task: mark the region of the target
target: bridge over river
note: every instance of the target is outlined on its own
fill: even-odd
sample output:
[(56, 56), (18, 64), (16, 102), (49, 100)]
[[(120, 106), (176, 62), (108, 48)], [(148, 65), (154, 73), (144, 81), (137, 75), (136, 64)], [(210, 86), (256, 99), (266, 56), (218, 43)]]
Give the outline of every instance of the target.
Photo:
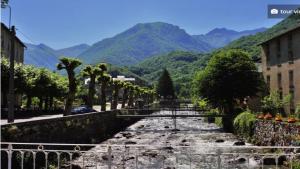
[[(226, 133), (214, 123), (208, 123), (204, 121), (204, 117), (199, 115), (196, 111), (190, 110), (176, 111), (176, 125), (174, 125), (174, 117), (171, 117), (173, 110), (160, 110), (148, 116), (143, 116), (143, 118), (123, 131), (118, 133), (111, 138), (99, 144), (83, 144), (79, 145), (63, 144), (45, 144), (39, 143), (35, 144), (29, 143), (31, 147), (27, 149), (21, 149), (11, 148), (18, 146), (11, 143), (1, 143), (13, 145), (4, 149), (8, 154), (21, 152), (20, 158), (24, 158), (24, 152), (29, 151), (35, 154), (34, 159), (39, 154), (53, 160), (58, 159), (53, 165), (58, 166), (58, 168), (71, 168), (76, 169), (80, 168), (91, 169), (208, 169), (212, 168), (223, 169), (233, 169), (237, 168), (242, 169), (250, 168), (254, 169), (265, 168), (284, 168), (282, 165), (284, 161), (288, 161), (297, 156), (296, 151), (300, 147), (258, 147), (241, 141), (234, 135), (230, 133)], [(45, 163), (39, 164), (40, 166), (51, 165), (45, 159)], [(120, 118), (131, 118), (129, 116)]]

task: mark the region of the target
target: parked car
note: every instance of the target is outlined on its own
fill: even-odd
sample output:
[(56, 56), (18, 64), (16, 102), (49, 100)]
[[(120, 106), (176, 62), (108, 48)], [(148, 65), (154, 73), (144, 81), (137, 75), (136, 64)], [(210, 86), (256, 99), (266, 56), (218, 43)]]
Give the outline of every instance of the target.
[(93, 112), (97, 112), (97, 111), (87, 106), (83, 105), (84, 106), (81, 106), (74, 108), (71, 110), (71, 114), (81, 114)]

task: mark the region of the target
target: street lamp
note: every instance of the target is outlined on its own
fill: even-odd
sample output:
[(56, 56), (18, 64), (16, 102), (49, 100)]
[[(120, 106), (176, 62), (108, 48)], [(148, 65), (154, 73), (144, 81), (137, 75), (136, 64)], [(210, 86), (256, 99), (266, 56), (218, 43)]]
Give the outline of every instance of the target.
[(7, 7), (9, 8), (9, 28), (11, 28), (11, 8), (9, 4), (8, 6), (8, 2), (4, 0), (1, 0), (1, 8), (3, 8), (3, 9)]

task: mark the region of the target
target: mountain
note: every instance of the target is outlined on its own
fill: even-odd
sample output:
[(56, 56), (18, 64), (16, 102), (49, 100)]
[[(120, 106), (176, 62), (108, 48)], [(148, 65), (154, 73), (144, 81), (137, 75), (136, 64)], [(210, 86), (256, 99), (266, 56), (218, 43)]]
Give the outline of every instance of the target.
[(238, 31), (228, 29), (224, 28), (216, 28), (206, 34), (202, 35), (193, 35), (194, 38), (202, 42), (204, 41), (204, 42), (208, 43), (211, 47), (215, 48), (219, 48), (224, 46), (237, 39), (243, 36), (253, 35), (259, 32), (262, 32), (266, 30), (268, 28), (260, 28), (252, 30)]
[(171, 24), (160, 22), (155, 22), (153, 23), (142, 23), (138, 24), (127, 30), (111, 38), (105, 39), (92, 45), (90, 48), (78, 56), (78, 58), (90, 64), (101, 62), (106, 62), (117, 65), (132, 65), (144, 60), (145, 59), (155, 55), (164, 54), (176, 50), (188, 51), (201, 52), (209, 52), (212, 48), (208, 43), (197, 40), (187, 33), (182, 29), (177, 26)]
[(86, 44), (80, 44), (78, 45), (77, 45), (70, 47), (57, 50), (56, 51), (57, 55), (62, 56), (77, 56), (89, 48), (90, 46)]
[(89, 45), (85, 44), (76, 45), (71, 47), (57, 50), (55, 50), (48, 46), (44, 44), (41, 44), (37, 45), (26, 43), (27, 49), (25, 49), (24, 58), (24, 63), (34, 65), (39, 67), (43, 67), (47, 68), (51, 70), (56, 70), (56, 65), (60, 56), (70, 56), (75, 57), (90, 47)]
[(274, 36), (294, 27), (300, 24), (300, 15), (297, 14), (291, 15), (277, 24), (263, 32), (260, 32), (254, 35), (245, 36), (238, 39), (230, 43), (222, 49), (228, 49), (233, 48), (238, 49), (242, 49), (250, 53), (250, 55), (254, 58), (260, 58), (260, 47), (258, 44), (264, 41), (269, 39)]
[(129, 69), (130, 71), (155, 84), (160, 76), (161, 72), (165, 68), (168, 70), (174, 83), (176, 93), (180, 97), (189, 96), (190, 94), (191, 83), (187, 83), (192, 81), (192, 78), (195, 72), (205, 67), (208, 60), (209, 60), (210, 56), (209, 54), (201, 54), (192, 52), (180, 51), (174, 51), (164, 55), (160, 55), (149, 58), (143, 61), (136, 65), (130, 67)]
[(25, 44), (27, 47), (24, 52), (24, 63), (34, 65), (39, 67), (43, 67), (47, 68), (51, 70), (55, 70), (56, 69), (56, 65), (58, 62), (58, 57), (56, 51), (48, 46), (44, 44), (41, 44), (37, 45), (26, 43), (28, 44)]

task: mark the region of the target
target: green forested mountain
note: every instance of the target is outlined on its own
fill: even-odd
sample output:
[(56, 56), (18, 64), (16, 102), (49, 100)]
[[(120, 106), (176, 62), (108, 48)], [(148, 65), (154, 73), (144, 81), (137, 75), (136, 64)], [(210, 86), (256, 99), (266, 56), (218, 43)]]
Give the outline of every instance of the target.
[(135, 64), (143, 60), (152, 56), (160, 54), (164, 54), (172, 51), (177, 50), (200, 52), (207, 52), (211, 50), (211, 46), (204, 42), (195, 39), (190, 35), (188, 34), (182, 29), (177, 26), (171, 24), (160, 22), (150, 23), (138, 24), (131, 28), (111, 38), (105, 39), (101, 41), (96, 43), (86, 51), (81, 54), (78, 58), (88, 63), (107, 62), (116, 65), (130, 65)]
[(277, 24), (263, 32), (258, 33), (254, 35), (246, 36), (232, 42), (223, 48), (226, 49), (233, 48), (242, 49), (248, 52), (249, 52), (252, 57), (259, 58), (260, 56), (260, 46), (258, 46), (258, 44), (266, 40), (270, 39), (270, 38), (295, 26), (300, 23), (300, 15), (292, 15)]
[(173, 78), (175, 90), (178, 96), (186, 96), (190, 95), (189, 90), (191, 88), (190, 83), (193, 76), (194, 72), (203, 68), (206, 64), (211, 55), (207, 54), (199, 54), (191, 52), (179, 51), (175, 51), (165, 55), (154, 56), (134, 66), (130, 67), (130, 70), (134, 73), (148, 80), (151, 84), (156, 84), (158, 79), (164, 68), (166, 68), (170, 73), (172, 80)]
[(225, 28), (216, 28), (211, 31), (203, 35), (194, 35), (193, 37), (198, 40), (203, 41), (207, 43), (215, 49), (218, 48), (226, 46), (228, 44), (234, 40), (239, 39), (239, 38), (244, 36), (253, 35), (259, 32), (262, 32), (266, 30), (268, 28), (260, 28), (252, 30), (238, 31), (232, 30)]

